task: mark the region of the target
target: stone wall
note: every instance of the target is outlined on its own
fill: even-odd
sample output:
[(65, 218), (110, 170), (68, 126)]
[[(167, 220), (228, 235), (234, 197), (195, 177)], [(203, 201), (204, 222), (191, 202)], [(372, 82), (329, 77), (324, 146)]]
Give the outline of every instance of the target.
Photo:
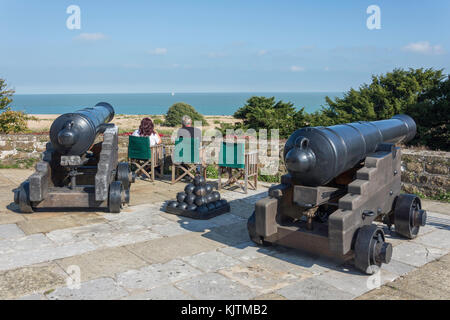
[[(419, 193), (431, 197), (436, 197), (450, 192), (450, 152), (422, 151), (404, 149), (402, 159), (402, 178), (404, 191), (410, 193)], [(48, 135), (27, 135), (0, 135), (0, 165), (11, 165), (18, 164), (19, 167), (30, 167), (36, 161), (40, 159), (41, 153), (45, 150), (45, 146), (48, 141)], [(126, 160), (127, 156), (128, 136), (119, 136), (119, 160)], [(280, 158), (279, 175), (283, 174), (285, 169), (281, 158)], [(170, 144), (169, 138), (164, 137), (163, 142)], [(280, 156), (282, 155), (283, 150), (283, 146), (280, 146)]]
[(404, 191), (410, 193), (420, 193), (429, 197), (439, 197), (439, 196), (450, 192), (450, 152), (424, 151), (403, 150), (402, 159), (402, 179)]

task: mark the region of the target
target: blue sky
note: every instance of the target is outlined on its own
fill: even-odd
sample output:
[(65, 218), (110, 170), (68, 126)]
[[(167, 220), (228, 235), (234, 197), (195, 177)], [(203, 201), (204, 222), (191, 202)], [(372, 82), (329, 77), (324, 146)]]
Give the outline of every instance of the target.
[[(168, 1), (108, 1), (60, 0), (50, 1), (0, 0), (0, 28), (3, 32), (0, 44), (0, 75), (19, 93), (187, 92), (270, 91), (343, 91), (369, 81), (372, 74), (385, 73), (397, 67), (429, 67), (450, 69), (450, 0), (418, 1), (414, 0), (366, 1), (281, 1), (250, 0)], [(73, 4), (81, 7), (81, 30), (70, 30), (66, 27), (67, 7)], [(370, 30), (366, 27), (367, 7), (374, 4), (381, 8), (381, 30)]]

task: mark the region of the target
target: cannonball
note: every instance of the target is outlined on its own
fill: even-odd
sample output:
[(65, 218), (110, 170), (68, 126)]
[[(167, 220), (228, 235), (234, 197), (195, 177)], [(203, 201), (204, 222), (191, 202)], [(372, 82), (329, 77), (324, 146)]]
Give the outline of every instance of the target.
[(186, 194), (190, 194), (193, 193), (195, 186), (194, 184), (190, 183), (186, 185), (184, 190)]
[(207, 203), (210, 203), (214, 201), (214, 197), (213, 194), (209, 193), (211, 194), (208, 194), (206, 195)]
[(221, 204), (221, 206), (226, 206), (227, 204), (227, 200), (221, 199), (223, 200), (219, 200)]
[(212, 203), (208, 203), (207, 206), (208, 210), (211, 211), (215, 209), (216, 208), (214, 204)]
[(177, 207), (178, 203), (177, 201), (171, 201), (168, 203), (168, 207), (174, 208)]
[(205, 196), (206, 194), (206, 190), (205, 186), (196, 186), (194, 190), (194, 194), (197, 196)]
[(186, 193), (184, 192), (179, 192), (176, 197), (177, 201), (180, 203), (184, 202), (186, 197)]
[(186, 210), (188, 206), (188, 204), (184, 202), (180, 202), (182, 203), (178, 203), (177, 208), (182, 210)]
[(187, 194), (184, 200), (188, 205), (192, 205), (194, 202), (196, 197), (195, 194), (191, 193), (192, 194)]
[(216, 201), (220, 200), (220, 193), (218, 191), (214, 191), (213, 193), (212, 191), (213, 198), (214, 200), (212, 201)]
[(207, 206), (203, 204), (204, 205), (202, 205), (197, 208), (197, 212), (201, 214), (204, 214), (208, 212), (208, 210)]
[(200, 175), (198, 175), (194, 178), (194, 182), (195, 186), (200, 186), (205, 184), (205, 182), (206, 182), (204, 177)]
[(211, 184), (207, 184), (205, 185), (206, 193), (208, 194), (212, 192), (213, 188)]
[(194, 199), (196, 200), (194, 201), (197, 206), (200, 206), (206, 204), (207, 202), (206, 198), (203, 196), (198, 196)]
[(219, 208), (221, 206), (217, 206), (219, 205), (215, 202), (214, 202), (209, 203), (213, 206), (214, 206), (215, 209)]
[(191, 204), (187, 206), (187, 210), (189, 211), (193, 211), (197, 210), (197, 206), (195, 204)]

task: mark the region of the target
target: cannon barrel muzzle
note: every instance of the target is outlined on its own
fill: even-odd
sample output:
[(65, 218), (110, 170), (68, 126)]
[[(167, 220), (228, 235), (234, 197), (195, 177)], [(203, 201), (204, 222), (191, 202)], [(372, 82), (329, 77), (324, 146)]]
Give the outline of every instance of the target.
[(369, 154), (375, 152), (381, 143), (404, 143), (409, 141), (416, 135), (416, 125), (413, 119), (406, 115), (396, 115), (390, 119), (370, 122), (358, 122), (327, 127), (307, 127), (295, 131), (286, 142), (284, 153), (285, 164), (288, 171), (299, 183), (309, 186), (318, 186), (326, 184), (339, 175), (353, 167), (360, 162)]
[(67, 113), (60, 116), (53, 122), (50, 131), (50, 139), (54, 149), (63, 155), (81, 155), (88, 151), (98, 135), (104, 131), (105, 125), (111, 121), (114, 117), (114, 110), (112, 106), (105, 102), (101, 102), (92, 107), (87, 108), (71, 113)]

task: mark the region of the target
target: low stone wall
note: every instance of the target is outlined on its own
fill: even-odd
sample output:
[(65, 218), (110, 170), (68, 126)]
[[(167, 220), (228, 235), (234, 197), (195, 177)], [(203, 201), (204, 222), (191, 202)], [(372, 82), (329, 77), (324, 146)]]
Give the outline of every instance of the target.
[(419, 151), (404, 149), (402, 156), (402, 182), (404, 191), (410, 193), (419, 193), (431, 197), (439, 197), (439, 196), (450, 192), (450, 152), (424, 151)]
[[(403, 191), (410, 193), (416, 193), (431, 197), (437, 197), (450, 192), (450, 152), (423, 151), (419, 151), (408, 149), (403, 149), (402, 164), (402, 171)], [(0, 165), (4, 166), (15, 165), (19, 167), (31, 167), (41, 156), (41, 152), (45, 151), (45, 146), (48, 141), (48, 135), (17, 134), (19, 135), (0, 135)], [(128, 136), (119, 136), (119, 160), (126, 160), (127, 156)], [(285, 168), (280, 157), (279, 174), (284, 174)], [(163, 142), (170, 144), (170, 137), (164, 137)], [(280, 146), (280, 156), (282, 155), (283, 146)]]

